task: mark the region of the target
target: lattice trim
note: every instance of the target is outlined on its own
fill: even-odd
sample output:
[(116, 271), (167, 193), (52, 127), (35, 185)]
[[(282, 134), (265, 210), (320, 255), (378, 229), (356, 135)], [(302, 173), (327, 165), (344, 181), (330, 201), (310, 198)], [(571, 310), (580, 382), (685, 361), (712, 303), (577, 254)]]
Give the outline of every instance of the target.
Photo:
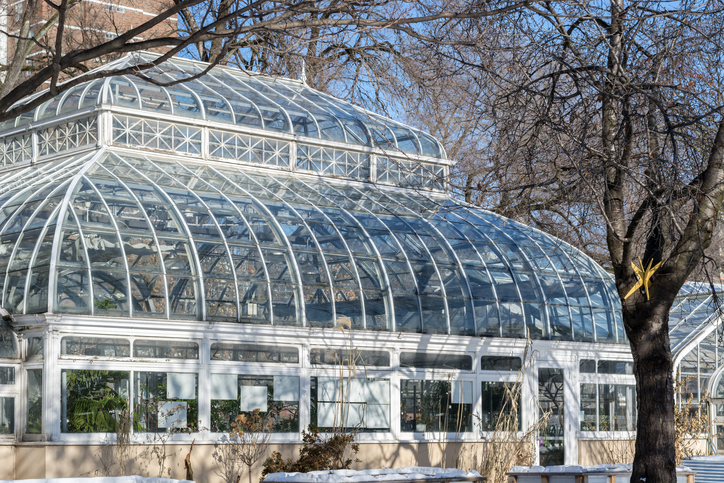
[(13, 165), (17, 163), (28, 162), (32, 160), (32, 134), (23, 134), (4, 140), (0, 143), (0, 158), (3, 166)]
[(266, 165), (271, 165), (286, 168), (290, 167), (290, 142), (261, 138), (253, 136), (222, 131), (209, 130), (209, 155), (213, 157)]
[(202, 130), (198, 128), (153, 120), (142, 119), (125, 116), (113, 116), (113, 127), (112, 138), (115, 143), (186, 154), (201, 154), (201, 142)]
[(63, 151), (97, 143), (98, 137), (97, 118), (94, 116), (64, 123), (38, 131), (38, 147), (39, 155), (42, 156), (53, 154)]

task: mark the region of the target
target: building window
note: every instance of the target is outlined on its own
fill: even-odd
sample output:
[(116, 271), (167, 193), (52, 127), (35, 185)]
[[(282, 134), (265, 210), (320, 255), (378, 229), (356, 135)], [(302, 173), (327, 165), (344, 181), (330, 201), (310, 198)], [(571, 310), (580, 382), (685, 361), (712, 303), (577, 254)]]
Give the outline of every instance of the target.
[(159, 372), (136, 372), (134, 379), (135, 392), (134, 417), (134, 425), (142, 432), (187, 431), (196, 431), (198, 416), (197, 381), (197, 374), (193, 373)]
[(472, 371), (472, 357), (467, 355), (439, 353), (407, 352), (400, 353), (400, 367), (407, 367), (456, 370), (461, 370)]
[(261, 415), (271, 424), (273, 432), (299, 432), (299, 396), (300, 392), (299, 377), (286, 375), (262, 376), (225, 374), (211, 374), (211, 432), (231, 432), (231, 424), (239, 414), (251, 415), (254, 410), (259, 409)]
[(118, 371), (88, 370), (63, 370), (61, 376), (61, 425), (63, 433), (107, 433), (116, 431), (116, 424), (126, 408), (129, 392), (130, 372)]
[(600, 374), (633, 375), (633, 363), (629, 361), (601, 360), (597, 361), (589, 359), (582, 359), (579, 363), (579, 372), (583, 373)]
[(519, 357), (493, 356), (482, 356), (480, 370), (482, 370), (516, 372), (522, 368), (522, 359)]
[(177, 341), (143, 340), (135, 340), (133, 344), (133, 351), (134, 357), (143, 358), (178, 359), (198, 359), (198, 352), (199, 354), (198, 344), (193, 342)]
[(351, 349), (342, 349), (312, 348), (310, 352), (311, 360), (311, 364), (324, 365), (337, 365), (367, 367), (373, 366), (380, 367), (390, 367), (390, 355), (388, 351), (380, 351)]
[(390, 430), (390, 381), (385, 379), (342, 378), (329, 377), (311, 377), (310, 404), (311, 422), (323, 431), (344, 430), (355, 430), (365, 432), (386, 432)]
[[(507, 430), (521, 430), (521, 390), (520, 386), (512, 382), (490, 382), (484, 381), (482, 384), (481, 398), (482, 406), (480, 421), (482, 431)], [(499, 427), (500, 421), (509, 421), (511, 417), (515, 418), (509, 427)], [(511, 397), (514, 398), (511, 402)]]
[(27, 371), (27, 421), (26, 432), (29, 434), (40, 434), (42, 431), (42, 369), (31, 369)]
[(292, 347), (242, 344), (224, 343), (213, 343), (211, 346), (211, 360), (216, 361), (259, 362), (262, 363), (282, 363), (299, 364), (299, 349)]
[(0, 385), (11, 385), (15, 384), (15, 367), (0, 367)]
[(15, 417), (15, 399), (12, 397), (0, 397), (0, 435), (13, 435), (15, 431), (15, 427), (14, 423)]
[(636, 402), (635, 385), (613, 384), (581, 384), (580, 400), (581, 406), (581, 431), (634, 431), (636, 427)]
[(42, 337), (31, 337), (27, 339), (26, 356), (25, 361), (43, 360), (43, 341)]
[(401, 383), (401, 431), (410, 432), (468, 432), (472, 430), (471, 422), (473, 407), (473, 397), (472, 382), (462, 381), (438, 381), (404, 380)]
[(130, 342), (124, 339), (110, 338), (84, 337), (63, 337), (61, 341), (61, 355), (102, 357), (130, 357)]

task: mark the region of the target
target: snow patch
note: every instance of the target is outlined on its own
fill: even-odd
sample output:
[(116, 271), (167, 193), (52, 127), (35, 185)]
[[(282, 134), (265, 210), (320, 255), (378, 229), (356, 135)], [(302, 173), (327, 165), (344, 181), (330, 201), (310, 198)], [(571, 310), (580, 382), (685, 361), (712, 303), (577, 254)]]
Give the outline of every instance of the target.
[(87, 483), (194, 483), (193, 481), (187, 480), (180, 480), (164, 478), (154, 477), (128, 476), (122, 477), (102, 477), (80, 478), (58, 478), (36, 479), (12, 480), (0, 480), (0, 483), (12, 483), (16, 482), (29, 483), (70, 483), (74, 482)]
[[(548, 466), (549, 467), (537, 466), (515, 466), (510, 469), (509, 473), (516, 474), (573, 474), (606, 473), (632, 473), (632, 464), (601, 464), (599, 465), (590, 465), (586, 466), (574, 465)], [(690, 468), (683, 466), (678, 466), (676, 472), (692, 472)], [(693, 459), (703, 459), (711, 457), (694, 457)], [(720, 461), (724, 461), (724, 456), (719, 456)]]
[(401, 482), (414, 480), (437, 479), (464, 479), (481, 478), (481, 474), (476, 471), (467, 472), (463, 470), (451, 468), (447, 469), (431, 467), (420, 467), (415, 466), (396, 469), (339, 470), (314, 471), (305, 473), (275, 473), (267, 475), (264, 480), (265, 483), (348, 483), (373, 481), (388, 482)]

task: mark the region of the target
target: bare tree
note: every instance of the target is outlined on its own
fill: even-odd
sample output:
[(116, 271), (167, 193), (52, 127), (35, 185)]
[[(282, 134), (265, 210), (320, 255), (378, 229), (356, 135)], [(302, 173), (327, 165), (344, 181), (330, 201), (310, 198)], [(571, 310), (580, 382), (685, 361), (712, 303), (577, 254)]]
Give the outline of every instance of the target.
[[(580, 238), (579, 246), (601, 237), (596, 254), (613, 273), (622, 303), (624, 323), (634, 358), (639, 414), (632, 482), (675, 482), (674, 386), (668, 328), (669, 310), (680, 288), (701, 261), (711, 242), (724, 197), (724, 129), (721, 61), (724, 50), (724, 14), (721, 3), (684, 1), (673, 3), (631, 0), (611, 0), (603, 3), (577, 2), (547, 2), (492, 19), (472, 20), (454, 34), (464, 41), (454, 46), (451, 33), (427, 43), (427, 61), (455, 65), (468, 82), (478, 83), (487, 96), (477, 112), (484, 120), (488, 148), (471, 172), (477, 180), (494, 179), (490, 204), (507, 203), (506, 195), (515, 194), (520, 212), (513, 216), (559, 226)], [(643, 274), (651, 290), (637, 289), (639, 284), (638, 269), (660, 265), (654, 276)]]
[[(106, 18), (102, 22), (104, 32), (115, 28), (113, 38), (94, 38), (80, 45), (72, 41), (71, 18), (89, 3), (84, 0), (23, 0), (4, 14), (18, 20), (16, 26), (0, 32), (8, 37), (10, 55), (4, 70), (4, 80), (0, 88), (0, 121), (15, 117), (81, 82), (110, 75), (139, 74), (177, 54), (194, 52), (212, 65), (234, 59), (243, 66), (255, 70), (300, 69), (302, 59), (309, 62), (314, 85), (322, 85), (334, 76), (318, 75), (324, 62), (345, 67), (350, 59), (364, 58), (368, 51), (376, 52), (388, 49), (385, 36), (390, 32), (414, 32), (418, 26), (436, 22), (456, 22), (460, 19), (490, 17), (520, 8), (529, 0), (510, 0), (488, 4), (461, 2), (426, 3), (422, 0), (330, 0), (321, 2), (303, 1), (237, 0), (172, 0), (158, 4), (158, 12), (140, 25), (133, 26)], [(97, 70), (79, 78), (64, 79), (64, 74), (89, 70), (105, 58), (144, 50), (160, 50), (165, 53), (154, 61), (114, 70)], [(16, 103), (43, 87), (50, 87), (47, 92), (21, 105)], [(29, 69), (26, 58), (35, 49), (43, 53)], [(170, 32), (165, 27), (179, 16), (183, 28)], [(103, 17), (99, 11), (89, 16), (96, 19)], [(25, 78), (22, 72), (31, 72)], [(372, 63), (359, 61), (359, 65)]]

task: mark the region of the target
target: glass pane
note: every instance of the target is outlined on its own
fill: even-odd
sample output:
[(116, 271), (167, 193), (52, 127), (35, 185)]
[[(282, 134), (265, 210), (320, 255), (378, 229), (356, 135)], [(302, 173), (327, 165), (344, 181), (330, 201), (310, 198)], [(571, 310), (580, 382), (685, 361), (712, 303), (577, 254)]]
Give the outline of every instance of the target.
[(271, 287), (273, 310), (273, 323), (277, 325), (300, 326), (302, 321), (297, 318), (297, 305), (298, 289), (296, 285), (291, 285), (272, 283)]
[(121, 315), (128, 315), (127, 297), (127, 280), (125, 272), (116, 272), (92, 270), (93, 282), (94, 304), (96, 314)]
[(11, 385), (15, 384), (15, 367), (4, 367), (0, 366), (0, 385)]
[(472, 382), (424, 381), (404, 380), (400, 382), (401, 417), (401, 431), (410, 432), (466, 432), (472, 430)]
[(27, 292), (27, 308), (26, 313), (44, 313), (48, 311), (48, 289), (50, 284), (49, 277), (49, 269), (45, 267), (32, 269)]
[(525, 316), (526, 322), (526, 327), (528, 331), (528, 335), (533, 339), (543, 340), (548, 339), (548, 332), (546, 324), (546, 306), (542, 304), (534, 304), (524, 303)]
[(85, 337), (63, 337), (61, 340), (61, 355), (83, 356), (104, 357), (130, 357), (130, 343), (127, 339), (109, 338)]
[(423, 333), (430, 334), (444, 334), (448, 333), (448, 326), (446, 314), (447, 313), (444, 297), (420, 296), (420, 300), (422, 308), (423, 329)]
[(400, 352), (400, 367), (431, 368), (472, 371), (472, 357), (467, 355), (439, 353), (407, 352)]
[(542, 441), (539, 451), (540, 457), (540, 464), (545, 466), (562, 465), (564, 461), (564, 379), (562, 369), (541, 368), (538, 372), (538, 389), (540, 417), (546, 413), (551, 413), (545, 425), (541, 428), (539, 437)]
[(596, 338), (597, 342), (604, 342), (615, 343), (616, 339), (614, 320), (612, 310), (593, 309), (593, 314), (596, 333)]
[(18, 358), (19, 356), (17, 337), (14, 331), (5, 325), (0, 325), (0, 358)]
[(584, 373), (596, 373), (596, 361), (588, 359), (581, 359), (579, 362), (579, 372)]
[(197, 291), (196, 287), (197, 279), (188, 277), (167, 277), (170, 311), (172, 316), (183, 318), (199, 318), (196, 297), (195, 295)]
[(13, 435), (15, 432), (15, 397), (0, 397), (0, 435)]
[(27, 341), (26, 348), (25, 361), (42, 360), (44, 357), (44, 346), (42, 337), (29, 337)]
[(311, 364), (368, 367), (366, 366), (390, 367), (390, 353), (386, 351), (360, 350), (355, 348), (350, 350), (336, 349), (311, 348)]
[(30, 434), (38, 434), (42, 433), (42, 369), (31, 369), (26, 371), (27, 377), (27, 409), (26, 432)]
[[(242, 415), (254, 422), (254, 418), (262, 418), (265, 423), (270, 423), (272, 432), (299, 432), (299, 401), (300, 393), (299, 376), (263, 376), (224, 374), (211, 374), (211, 431), (229, 433), (232, 429), (232, 424)], [(253, 413), (256, 409), (260, 410), (258, 414)]]
[(211, 360), (217, 360), (247, 362), (274, 363), (282, 363), (299, 364), (299, 349), (292, 347), (261, 345), (222, 343), (212, 343), (211, 350)]
[(499, 304), (500, 308), (500, 317), (503, 337), (524, 338), (525, 336), (525, 329), (524, 320), (521, 303), (502, 302)]
[(197, 430), (197, 411), (198, 407), (197, 392), (197, 374), (189, 373), (136, 372), (134, 379), (134, 432), (191, 432)]
[(270, 307), (268, 293), (268, 288), (266, 283), (253, 283), (242, 281), (238, 282), (241, 311), (240, 318), (243, 323), (269, 324), (271, 320)]
[(89, 275), (87, 270), (66, 269), (61, 267), (57, 269), (57, 277), (55, 310), (62, 313), (77, 313), (90, 314), (90, 300)]
[(620, 374), (633, 375), (633, 362), (606, 360), (598, 360), (598, 374)]
[(571, 324), (569, 310), (567, 306), (559, 305), (548, 305), (548, 312), (551, 329), (551, 339), (556, 340), (572, 340)]
[(63, 370), (61, 374), (61, 432), (66, 433), (116, 433), (117, 423), (122, 417), (130, 417), (127, 412), (127, 401), (129, 396), (130, 372), (114, 371), (79, 370)]
[(174, 359), (198, 359), (199, 351), (198, 344), (194, 342), (176, 341), (143, 340), (138, 339), (133, 342), (133, 353), (134, 357), (147, 358)]
[(596, 399), (597, 395), (597, 388), (595, 384), (581, 384), (580, 388), (581, 406), (581, 410), (580, 427), (581, 431), (597, 431), (597, 408), (598, 408)]
[(522, 361), (520, 357), (498, 356), (482, 356), (480, 370), (505, 371), (511, 371), (515, 372), (520, 370), (522, 367)]
[(509, 271), (495, 270), (490, 270), (490, 275), (492, 276), (497, 294), (497, 298), (500, 300), (511, 301), (520, 301), (520, 295), (518, 294), (517, 287)]
[[(480, 421), (482, 431), (500, 431), (505, 433), (520, 430), (521, 424), (520, 412), (521, 404), (521, 389), (513, 383), (499, 382), (482, 382), (482, 390), (481, 394), (482, 410)], [(510, 399), (515, 397), (515, 401)]]
[(377, 379), (322, 377), (312, 377), (310, 398), (311, 422), (323, 431), (334, 431), (336, 427), (345, 430), (356, 427), (358, 431), (369, 432), (388, 432), (390, 428), (390, 380)]
[(498, 308), (496, 302), (489, 302), (478, 300), (474, 300), (476, 320), (478, 325), (478, 336), (483, 337), (500, 337), (500, 322)]
[(234, 281), (229, 279), (214, 278), (206, 277), (204, 280), (204, 293), (206, 308), (206, 320), (216, 320), (233, 322), (237, 321), (236, 288)]
[(147, 317), (157, 316), (163, 318), (166, 314), (166, 304), (164, 282), (163, 275), (151, 273), (131, 273), (131, 299), (134, 316)]

